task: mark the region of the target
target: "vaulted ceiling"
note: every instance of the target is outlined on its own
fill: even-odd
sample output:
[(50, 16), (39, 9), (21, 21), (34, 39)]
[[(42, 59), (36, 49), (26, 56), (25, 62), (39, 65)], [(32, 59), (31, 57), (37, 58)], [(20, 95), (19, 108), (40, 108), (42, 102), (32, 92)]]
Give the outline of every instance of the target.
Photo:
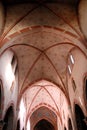
[[(37, 106), (42, 103), (44, 106), (46, 103), (54, 107), (55, 111), (59, 107), (57, 102), (56, 97), (58, 97), (58, 93), (62, 93), (62, 101), (63, 99), (67, 100), (65, 102), (69, 101), (68, 89), (67, 82), (67, 78), (70, 73), (68, 69), (70, 54), (72, 54), (75, 58), (75, 54), (74, 50), (79, 50), (82, 54), (86, 55), (86, 42), (84, 37), (81, 31), (79, 26), (77, 14), (75, 6), (73, 6), (66, 4), (62, 5), (61, 3), (55, 4), (56, 3), (50, 4), (51, 3), (35, 4), (37, 3), (29, 4), (31, 3), (25, 4), (15, 4), (11, 5), (8, 3), (14, 3), (16, 1), (12, 0), (5, 0), (3, 1), (9, 4), (6, 7), (6, 14), (4, 27), (3, 32), (0, 39), (1, 55), (6, 51), (9, 50), (13, 51), (17, 59), (18, 63), (18, 71), (19, 77), (18, 75), (19, 83), (19, 100), (23, 97), (25, 101), (27, 111), (30, 112)], [(50, 85), (50, 82), (56, 84), (60, 90), (56, 90), (56, 88)], [(76, 2), (77, 4), (77, 0), (62, 0), (61, 2)], [(32, 87), (30, 86), (38, 81), (43, 81), (37, 85), (36, 83), (36, 87)], [(52, 0), (52, 2), (59, 2), (61, 1), (59, 0)], [(45, 101), (42, 95), (43, 95), (47, 96)], [(18, 1), (16, 2), (22, 2), (21, 0), (16, 0)], [(29, 0), (23, 0), (23, 2), (26, 2)], [(47, 87), (47, 82), (50, 87)], [(77, 61), (75, 59), (75, 63), (75, 65)], [(49, 2), (49, 0), (46, 1)]]
[[(62, 9), (60, 4), (49, 4), (41, 5), (31, 4), (25, 5), (27, 4), (23, 4), (21, 5), (11, 6), (7, 6), (7, 13), (5, 26), (4, 31), (1, 37), (1, 45), (3, 45), (6, 41), (6, 44), (1, 48), (1, 52), (2, 51), (7, 48), (7, 49), (11, 48), (15, 53), (17, 57), (18, 61), (19, 71), (19, 90), (23, 89), (24, 88), (29, 84), (33, 83), (35, 81), (42, 79), (47, 79), (56, 83), (60, 85), (64, 89), (66, 88), (67, 84), (67, 70), (69, 53), (74, 49), (72, 48), (80, 48), (85, 51), (85, 43), (83, 35), (80, 30), (77, 19), (76, 14), (74, 7), (70, 8), (70, 6), (66, 5), (62, 6)], [(72, 17), (74, 16), (73, 22), (70, 18)]]

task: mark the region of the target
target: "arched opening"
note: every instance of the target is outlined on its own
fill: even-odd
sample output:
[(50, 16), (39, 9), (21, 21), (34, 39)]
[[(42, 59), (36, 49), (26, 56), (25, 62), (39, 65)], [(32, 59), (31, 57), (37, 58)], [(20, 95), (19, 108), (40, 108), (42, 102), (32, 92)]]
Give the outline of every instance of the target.
[(54, 126), (49, 122), (47, 120), (43, 119), (41, 120), (35, 125), (34, 130), (55, 130)]
[(24, 129), (25, 128), (21, 129), (24, 130)]
[(4, 118), (4, 123), (3, 130), (13, 130), (13, 126), (14, 114), (12, 106), (10, 107), (9, 107)]
[(20, 130), (20, 120), (17, 121), (17, 126), (16, 130)]
[(66, 127), (64, 127), (64, 130), (66, 130)]
[(78, 105), (75, 105), (75, 117), (77, 126), (77, 130), (87, 130), (87, 126), (84, 119), (85, 118), (83, 113), (81, 109)]
[(68, 124), (68, 130), (73, 130), (71, 120), (69, 117)]

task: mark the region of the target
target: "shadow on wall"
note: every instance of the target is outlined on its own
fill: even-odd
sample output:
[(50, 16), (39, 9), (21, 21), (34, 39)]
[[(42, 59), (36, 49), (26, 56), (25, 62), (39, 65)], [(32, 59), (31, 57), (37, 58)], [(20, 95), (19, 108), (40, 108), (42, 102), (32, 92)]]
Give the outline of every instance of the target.
[[(1, 83), (0, 86), (0, 112), (1, 112), (1, 111), (2, 99), (1, 87)], [(0, 113), (0, 114), (1, 114), (1, 113)]]
[(87, 75), (84, 79), (84, 96), (86, 107), (87, 110)]
[(86, 125), (87, 121), (87, 120), (84, 115), (82, 110), (81, 109), (78, 105), (75, 105), (75, 116), (77, 128), (77, 130), (87, 130), (87, 123)]
[(14, 114), (12, 106), (11, 105), (8, 109), (4, 118), (4, 125), (2, 130), (13, 130), (13, 126)]
[[(20, 130), (20, 120), (19, 118), (17, 122), (17, 126), (16, 130)], [(21, 129), (24, 130), (24, 129), (25, 128)]]
[(3, 89), (2, 85), (2, 81), (0, 79), (0, 119), (2, 116), (3, 106), (4, 102)]
[(41, 120), (35, 125), (34, 130), (55, 130), (53, 125), (51, 123), (44, 119)]
[(65, 130), (67, 130), (65, 126), (64, 129)]
[(71, 120), (69, 117), (68, 124), (68, 130), (73, 130)]
[(16, 130), (20, 130), (20, 120), (17, 121), (17, 126)]

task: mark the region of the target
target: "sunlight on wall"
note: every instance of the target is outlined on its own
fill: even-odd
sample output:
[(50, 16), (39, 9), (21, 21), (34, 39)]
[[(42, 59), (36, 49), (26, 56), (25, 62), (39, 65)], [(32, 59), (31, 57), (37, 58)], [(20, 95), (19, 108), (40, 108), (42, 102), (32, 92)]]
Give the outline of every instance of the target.
[(11, 51), (8, 51), (4, 52), (2, 56), (0, 58), (0, 69), (1, 67), (0, 72), (1, 76), (2, 74), (2, 80), (5, 82), (3, 83), (5, 87), (9, 90), (12, 85), (12, 83), (15, 79), (15, 77), (12, 69), (11, 62), (12, 57), (13, 53)]
[(12, 73), (12, 68), (10, 63), (7, 63), (5, 70), (5, 76), (8, 83), (11, 81), (12, 82), (13, 82), (15, 77), (14, 76), (13, 71)]
[(22, 98), (20, 105), (20, 115), (21, 119), (22, 119), (25, 113), (25, 106)]
[(27, 130), (30, 130), (30, 121), (28, 119), (27, 126)]
[(25, 105), (23, 100), (22, 98), (20, 105), (20, 113), (19, 111), (20, 123), (21, 129), (25, 126), (25, 122), (26, 112)]

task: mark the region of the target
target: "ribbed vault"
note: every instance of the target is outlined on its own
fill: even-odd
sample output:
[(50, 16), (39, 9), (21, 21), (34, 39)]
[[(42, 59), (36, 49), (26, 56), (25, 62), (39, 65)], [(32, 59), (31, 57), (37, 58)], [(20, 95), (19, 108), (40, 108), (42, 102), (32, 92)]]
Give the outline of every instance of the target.
[[(79, 53), (83, 58), (86, 64), (87, 56), (87, 44), (85, 39), (80, 29), (77, 16), (77, 13), (74, 6), (66, 4), (61, 5), (60, 0), (55, 0), (55, 2), (52, 0), (53, 4), (49, 3), (49, 0), (41, 2), (38, 0), (34, 3), (17, 4), (15, 5), (13, 0), (4, 0), (6, 8), (6, 14), (3, 15), (3, 19), (6, 22), (2, 26), (0, 41), (0, 65), (3, 66), (3, 63), (6, 63), (5, 56), (7, 55), (10, 66), (11, 72), (14, 78), (10, 83), (11, 88), (10, 90), (12, 94), (16, 80), (18, 80), (18, 88), (17, 106), (22, 112), (21, 104), (25, 106), (26, 112), (26, 126), (28, 121), (30, 121), (34, 113), (34, 112), (38, 112), (40, 117), (40, 111), (46, 110), (46, 112), (50, 111), (54, 113), (56, 122), (60, 124), (57, 125), (61, 126), (63, 125), (68, 126), (66, 121), (71, 115), (71, 104), (69, 94), (70, 94), (69, 89), (68, 79), (71, 75), (71, 71), (73, 71), (73, 66), (77, 67), (75, 63), (80, 63), (83, 61), (78, 59)], [(67, 3), (72, 3), (73, 0), (64, 0), (63, 2)], [(49, 120), (47, 117), (46, 113), (44, 113), (44, 118)], [(37, 117), (39, 122), (42, 118)], [(16, 68), (15, 73), (13, 73), (14, 69), (13, 68)], [(76, 74), (76, 70), (72, 73)], [(73, 2), (76, 3), (78, 2), (74, 0)], [(27, 2), (27, 0), (21, 2)], [(19, 117), (21, 114), (19, 111)], [(20, 1), (20, 0), (17, 2), (20, 3)], [(9, 75), (6, 76), (9, 77)], [(17, 70), (17, 75), (16, 73)], [(53, 123), (55, 122), (50, 122)], [(18, 79), (17, 78), (18, 75)]]

